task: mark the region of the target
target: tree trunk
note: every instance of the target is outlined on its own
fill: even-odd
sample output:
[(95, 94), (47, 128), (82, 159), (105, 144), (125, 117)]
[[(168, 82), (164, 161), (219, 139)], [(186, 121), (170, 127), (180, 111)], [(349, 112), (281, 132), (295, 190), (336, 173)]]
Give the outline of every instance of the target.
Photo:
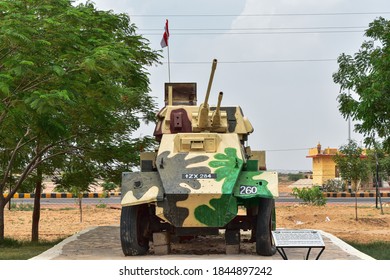
[(4, 211), (6, 204), (4, 197), (3, 197), (1, 193), (0, 198), (0, 242), (4, 240), (4, 233), (5, 235), (4, 228), (5, 221), (4, 216)]
[(355, 220), (358, 221), (358, 214), (357, 199), (357, 192), (355, 192)]
[(358, 198), (357, 200), (358, 192), (358, 187), (360, 183), (360, 182), (353, 181), (355, 182), (353, 182), (355, 193), (355, 220), (358, 221)]
[(37, 170), (37, 176), (35, 188), (34, 208), (32, 218), (32, 232), (31, 241), (34, 242), (38, 242), (39, 238), (39, 231), (40, 211), (40, 203), (42, 190), (42, 186), (43, 176), (42, 171), (40, 167), (38, 167)]
[(82, 213), (83, 215), (82, 210), (82, 194), (79, 194), (79, 204), (80, 218), (80, 223), (82, 223)]

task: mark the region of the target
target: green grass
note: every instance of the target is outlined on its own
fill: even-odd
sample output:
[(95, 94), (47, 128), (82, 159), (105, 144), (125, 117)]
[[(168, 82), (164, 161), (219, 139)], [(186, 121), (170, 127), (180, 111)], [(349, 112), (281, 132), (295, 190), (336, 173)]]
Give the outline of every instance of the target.
[(367, 244), (364, 244), (352, 242), (348, 242), (349, 244), (358, 250), (372, 257), (377, 260), (390, 260), (390, 242), (375, 242)]
[(17, 203), (12, 203), (11, 206), (11, 210), (14, 211), (33, 211), (34, 207), (33, 204), (26, 203), (28, 204), (21, 203), (15, 204)]
[(41, 242), (35, 243), (27, 241), (19, 241), (11, 239), (6, 238), (4, 241), (0, 241), (0, 260), (26, 260), (38, 255), (45, 251), (49, 249), (63, 240), (59, 240), (50, 242)]

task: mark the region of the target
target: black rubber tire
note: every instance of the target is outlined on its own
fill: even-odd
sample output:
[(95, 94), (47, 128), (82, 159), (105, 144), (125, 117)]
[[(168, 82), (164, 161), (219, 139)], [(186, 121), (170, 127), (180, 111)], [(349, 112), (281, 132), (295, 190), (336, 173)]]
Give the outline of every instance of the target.
[(125, 256), (145, 255), (149, 249), (149, 236), (148, 232), (149, 226), (148, 210), (147, 205), (137, 205), (131, 206), (122, 207), (121, 213), (120, 226), (120, 236), (121, 240), (122, 250)]
[(271, 231), (272, 231), (274, 223), (274, 213), (275, 203), (274, 199), (260, 198), (259, 203), (259, 210), (257, 215), (256, 228), (256, 251), (258, 255), (267, 256), (273, 256), (276, 252), (276, 248), (274, 244)]

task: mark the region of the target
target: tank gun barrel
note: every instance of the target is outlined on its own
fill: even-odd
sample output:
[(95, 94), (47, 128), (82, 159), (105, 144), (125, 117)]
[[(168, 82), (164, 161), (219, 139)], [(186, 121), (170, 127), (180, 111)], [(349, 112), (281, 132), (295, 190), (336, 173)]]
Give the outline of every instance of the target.
[(223, 96), (223, 92), (220, 92), (218, 96), (218, 101), (216, 109), (216, 111), (218, 111), (219, 113), (220, 109)]
[(204, 102), (200, 105), (198, 115), (198, 127), (201, 128), (206, 128), (208, 125), (209, 119), (208, 114), (209, 116), (209, 108), (208, 101), (211, 90), (211, 88), (217, 64), (217, 59), (213, 59), (212, 67), (209, 81), (208, 85)]
[(220, 110), (223, 94), (223, 92), (220, 92), (218, 96), (218, 101), (217, 106), (214, 112), (213, 111), (212, 121), (212, 125), (215, 126), (220, 126), (221, 122), (221, 117)]
[(211, 90), (211, 87), (213, 82), (214, 74), (216, 69), (217, 63), (217, 59), (214, 59), (212, 65), (212, 67), (209, 81), (208, 85), (204, 102), (204, 104), (208, 104), (208, 101)]

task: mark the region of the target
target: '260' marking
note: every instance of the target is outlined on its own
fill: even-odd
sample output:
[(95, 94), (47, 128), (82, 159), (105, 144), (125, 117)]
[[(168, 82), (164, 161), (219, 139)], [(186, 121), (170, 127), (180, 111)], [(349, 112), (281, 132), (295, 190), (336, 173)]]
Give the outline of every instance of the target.
[(258, 187), (254, 186), (241, 185), (240, 188), (240, 193), (241, 195), (245, 195), (256, 194), (257, 192), (257, 188)]

